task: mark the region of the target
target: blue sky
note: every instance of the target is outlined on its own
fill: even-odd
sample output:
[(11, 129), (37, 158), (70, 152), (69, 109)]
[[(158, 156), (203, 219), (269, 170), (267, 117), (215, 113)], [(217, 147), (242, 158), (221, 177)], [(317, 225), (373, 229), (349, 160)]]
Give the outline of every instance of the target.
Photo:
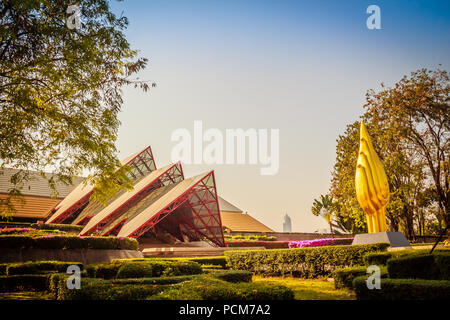
[[(309, 213), (313, 199), (327, 192), (335, 157), (336, 137), (344, 131), (346, 125), (358, 119), (363, 112), (364, 96), (368, 89), (378, 89), (381, 81), (390, 86), (409, 73), (422, 67), (450, 69), (450, 1), (282, 1), (232, 0), (174, 1), (112, 1), (112, 10), (129, 18), (129, 27), (125, 32), (133, 48), (140, 50), (140, 55), (149, 58), (149, 67), (138, 75), (142, 79), (155, 81), (158, 85), (147, 94), (131, 88), (124, 89), (124, 103), (120, 118), (122, 125), (119, 131), (118, 148), (122, 157), (148, 145), (152, 146), (159, 167), (169, 163), (172, 146), (171, 133), (178, 128), (193, 129), (194, 120), (202, 120), (205, 128), (216, 128), (223, 130), (230, 128), (278, 128), (280, 132), (280, 170), (276, 176), (261, 176), (257, 165), (185, 165), (185, 174), (189, 176), (211, 169), (215, 170), (218, 192), (229, 201), (251, 214), (275, 230), (282, 230), (282, 216), (287, 212), (291, 216), (294, 231), (311, 231), (326, 227), (326, 223)], [(381, 8), (381, 30), (369, 30), (366, 26), (366, 8), (373, 3)]]

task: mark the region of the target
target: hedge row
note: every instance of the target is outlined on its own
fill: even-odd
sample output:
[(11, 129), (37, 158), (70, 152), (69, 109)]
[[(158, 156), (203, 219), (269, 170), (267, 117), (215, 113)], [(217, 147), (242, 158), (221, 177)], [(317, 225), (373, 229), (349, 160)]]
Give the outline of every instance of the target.
[(398, 258), (392, 258), (387, 261), (387, 266), (390, 277), (400, 279), (410, 279), (408, 278), (417, 279), (444, 280), (450, 280), (450, 253), (437, 252), (431, 255), (430, 254), (420, 255), (410, 255)]
[(366, 277), (358, 277), (354, 279), (353, 284), (356, 294), (357, 300), (447, 300), (450, 296), (450, 281), (438, 280), (408, 279), (381, 279), (381, 289), (368, 289), (366, 282)]
[[(353, 280), (357, 277), (364, 276), (368, 277), (367, 268), (366, 266), (359, 266), (355, 267), (352, 267), (340, 269), (333, 271), (332, 276), (334, 280), (334, 284), (336, 289), (344, 288), (353, 289)], [(388, 278), (388, 273), (386, 267), (381, 267), (381, 278)]]
[(236, 270), (246, 270), (256, 274), (267, 276), (277, 276), (290, 275), (295, 277), (310, 278), (315, 278), (325, 276), (329, 276), (331, 272), (339, 268), (363, 265), (363, 255), (369, 252), (385, 250), (389, 245), (380, 243), (376, 244), (344, 246), (330, 246), (302, 248), (271, 250), (226, 251), (225, 256), (230, 267)]
[[(388, 252), (377, 252), (369, 253), (364, 256), (364, 261), (366, 265), (387, 265), (387, 261), (391, 258), (398, 258), (411, 255), (415, 255), (428, 254), (430, 250), (426, 249), (422, 249), (418, 250), (414, 249), (407, 249), (409, 250), (404, 250)], [(446, 252), (450, 253), (450, 250), (444, 249), (437, 249), (433, 252), (436, 253)]]
[(61, 274), (55, 274), (50, 276), (49, 283), (49, 291), (59, 300), (142, 300), (140, 299), (196, 300), (286, 300), (295, 298), (292, 290), (283, 286), (265, 284), (263, 283), (231, 283), (205, 276), (198, 276), (191, 280), (173, 284), (154, 284), (145, 279), (113, 280), (109, 280), (86, 278), (81, 278), (81, 289), (75, 290), (69, 290), (66, 285), (67, 275)]
[(236, 283), (231, 283), (208, 277), (200, 277), (195, 280), (181, 283), (150, 297), (149, 300), (158, 300), (162, 299), (167, 300), (237, 300), (245, 301), (250, 300), (294, 300), (294, 294), (291, 289), (283, 286), (270, 284), (261, 282), (255, 283), (248, 283), (244, 282)]
[(276, 249), (289, 248), (289, 241), (225, 241), (226, 245), (229, 247), (264, 247), (267, 249)]
[(66, 272), (68, 267), (72, 265), (77, 265), (82, 271), (83, 267), (83, 264), (79, 262), (73, 262), (51, 261), (38, 261), (36, 262), (14, 263), (5, 264), (5, 274), (9, 276), (15, 275), (34, 274), (42, 274), (50, 272)]
[(207, 257), (193, 257), (171, 258), (144, 258), (122, 259), (111, 259), (111, 263), (137, 262), (143, 262), (166, 261), (178, 261), (183, 262), (190, 261), (199, 263), (201, 265), (214, 265), (219, 266), (226, 269), (227, 263), (225, 256), (209, 256)]
[(5, 292), (28, 291), (46, 291), (48, 282), (48, 275), (38, 274), (28, 274), (25, 275), (0, 276), (0, 292)]
[(142, 278), (168, 276), (193, 275), (202, 273), (202, 269), (199, 263), (188, 261), (166, 261), (162, 260), (144, 261), (136, 261), (132, 259), (129, 260), (126, 259), (117, 261), (114, 263), (107, 263), (93, 264), (86, 266), (86, 273), (88, 277), (95, 278), (111, 279), (136, 278)]
[(44, 230), (57, 230), (65, 232), (74, 233), (80, 233), (84, 227), (84, 226), (65, 224), (40, 224), (34, 223), (29, 226), (32, 228)]
[(29, 248), (40, 249), (108, 249), (113, 250), (118, 249), (137, 250), (138, 248), (137, 240), (129, 238), (107, 237), (83, 237), (64, 235), (49, 235), (37, 237), (22, 235), (0, 235), (0, 248), (9, 249), (31, 249)]

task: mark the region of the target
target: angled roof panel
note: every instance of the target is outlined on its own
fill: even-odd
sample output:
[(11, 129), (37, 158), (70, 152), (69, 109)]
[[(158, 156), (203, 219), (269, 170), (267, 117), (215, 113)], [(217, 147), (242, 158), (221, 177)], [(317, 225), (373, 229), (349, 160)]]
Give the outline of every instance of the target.
[(222, 223), (223, 227), (235, 232), (275, 232), (275, 231), (266, 226), (248, 214), (232, 212), (225, 211), (221, 211), (221, 215)]
[(134, 217), (130, 218), (120, 231), (118, 236), (128, 236), (132, 234), (154, 216), (166, 207), (170, 205), (174, 201), (207, 176), (207, 174), (202, 174), (182, 181), (172, 188), (165, 193), (154, 202), (142, 212)]
[(226, 200), (219, 196), (218, 198), (221, 211), (234, 212), (242, 213), (243, 211)]
[[(73, 213), (86, 206), (93, 191), (93, 185), (89, 183), (84, 183), (82, 182), (71, 192), (67, 196), (64, 200), (63, 200), (55, 207), (55, 211), (51, 217), (45, 223), (61, 223), (69, 216)], [(135, 161), (140, 163), (143, 159), (138, 157), (143, 155), (143, 158), (147, 158), (150, 164), (150, 168), (149, 173), (152, 169), (154, 170), (156, 168), (152, 152), (150, 146), (141, 151), (134, 154), (128, 157), (121, 161), (121, 165), (131, 165)], [(138, 173), (134, 172), (136, 169), (134, 167), (131, 174), (135, 176)]]
[[(95, 228), (99, 228), (103, 229), (107, 226), (108, 222), (114, 222), (125, 211), (127, 211), (140, 200), (155, 189), (169, 183), (175, 183), (180, 181), (183, 179), (181, 167), (181, 163), (176, 163), (153, 171), (137, 183), (131, 191), (126, 192), (117, 198), (109, 205), (101, 210), (100, 212), (91, 218), (85, 227), (81, 232), (80, 235), (86, 235), (91, 233)], [(177, 175), (172, 174), (165, 177), (170, 171), (178, 172)], [(102, 230), (99, 230), (101, 234), (103, 234)]]

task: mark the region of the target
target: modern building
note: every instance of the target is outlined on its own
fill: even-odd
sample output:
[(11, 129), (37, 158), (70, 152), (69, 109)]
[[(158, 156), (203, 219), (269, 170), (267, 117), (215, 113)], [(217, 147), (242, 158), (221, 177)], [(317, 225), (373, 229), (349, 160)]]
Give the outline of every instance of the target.
[[(74, 178), (74, 186), (57, 185), (58, 197), (51, 197), (51, 191), (46, 180), (41, 178), (27, 184), (26, 203), (24, 208), (19, 210), (13, 218), (25, 216), (31, 221), (44, 220), (48, 223), (74, 224), (84, 226), (80, 236), (96, 235), (101, 236), (112, 235), (138, 238), (140, 243), (181, 244), (196, 241), (205, 241), (215, 246), (225, 246), (223, 232), (275, 232), (217, 195), (216, 185), (213, 170), (193, 177), (185, 178), (181, 163), (172, 164), (157, 169), (151, 148), (147, 148), (124, 159), (121, 163), (130, 167), (129, 177), (135, 186), (131, 191), (122, 190), (106, 201), (106, 205), (90, 198), (95, 189), (92, 185), (82, 182), (83, 178)], [(5, 196), (9, 187), (8, 174), (14, 173), (12, 168), (0, 180), (0, 196)], [(36, 203), (37, 196), (40, 202)]]
[(292, 232), (292, 226), (291, 219), (286, 213), (284, 217), (283, 228), (283, 232)]

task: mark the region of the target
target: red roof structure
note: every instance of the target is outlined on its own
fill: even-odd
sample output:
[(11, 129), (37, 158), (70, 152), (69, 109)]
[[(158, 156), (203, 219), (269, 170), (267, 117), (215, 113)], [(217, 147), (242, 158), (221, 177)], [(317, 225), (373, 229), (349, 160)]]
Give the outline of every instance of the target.
[(90, 201), (90, 197), (94, 190), (91, 185), (81, 183), (54, 209), (54, 213), (46, 223), (68, 223), (86, 225), (80, 234), (81, 236), (94, 235), (113, 235), (137, 238), (164, 234), (181, 242), (190, 241), (206, 241), (216, 246), (225, 246), (216, 185), (213, 170), (185, 180), (181, 163), (172, 164), (157, 170), (150, 147), (122, 161), (122, 164), (133, 166), (129, 174), (135, 187), (129, 191), (124, 190), (107, 200), (106, 206), (96, 201)]

